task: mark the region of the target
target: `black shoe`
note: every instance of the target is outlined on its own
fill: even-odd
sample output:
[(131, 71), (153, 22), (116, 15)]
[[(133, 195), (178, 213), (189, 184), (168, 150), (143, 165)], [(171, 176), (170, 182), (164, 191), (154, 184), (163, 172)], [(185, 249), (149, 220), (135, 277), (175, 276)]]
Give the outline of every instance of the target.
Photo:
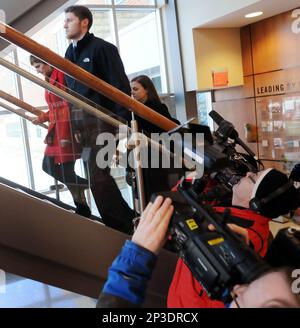
[(91, 217), (91, 211), (89, 207), (85, 204), (79, 203), (80, 202), (75, 202), (76, 208), (76, 209), (75, 213), (82, 216), (89, 218)]

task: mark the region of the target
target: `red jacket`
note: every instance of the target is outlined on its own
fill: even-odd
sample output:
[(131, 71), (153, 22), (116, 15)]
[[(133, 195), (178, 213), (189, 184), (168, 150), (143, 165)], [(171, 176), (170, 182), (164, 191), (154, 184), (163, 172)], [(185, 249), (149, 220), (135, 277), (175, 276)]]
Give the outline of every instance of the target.
[[(37, 120), (41, 123), (49, 121), (49, 126), (47, 135), (44, 142), (47, 144), (45, 151), (45, 155), (55, 157), (55, 164), (63, 163), (73, 161), (80, 157), (79, 150), (79, 146), (72, 136), (72, 133), (69, 107), (66, 101), (45, 89), (45, 98), (48, 105), (49, 111), (40, 115)], [(49, 83), (58, 87), (64, 90), (65, 88), (64, 74), (56, 69), (53, 70), (49, 80)], [(62, 140), (68, 140), (69, 144), (62, 148), (60, 141)]]
[[(221, 302), (211, 300), (203, 289), (201, 285), (192, 275), (188, 267), (179, 258), (171, 285), (169, 289), (167, 304), (169, 308), (224, 308), (224, 304)], [(252, 221), (253, 225), (251, 227), (253, 231), (248, 229), (249, 237), (257, 253), (260, 249), (260, 256), (265, 256), (267, 249), (267, 243), (269, 235), (269, 219), (260, 215), (253, 211), (248, 209), (243, 209), (231, 208), (231, 214), (235, 217)], [(223, 213), (224, 208), (219, 207), (215, 207), (215, 210), (219, 213)], [(255, 231), (261, 236), (264, 242), (262, 248), (262, 243), (260, 238), (254, 231)]]

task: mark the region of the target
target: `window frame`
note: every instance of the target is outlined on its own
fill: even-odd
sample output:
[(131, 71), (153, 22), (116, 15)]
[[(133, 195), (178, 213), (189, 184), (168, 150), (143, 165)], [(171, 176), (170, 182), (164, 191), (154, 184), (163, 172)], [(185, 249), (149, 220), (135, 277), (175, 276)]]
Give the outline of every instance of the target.
[[(115, 0), (112, 0), (112, 4), (106, 5), (85, 4), (93, 12), (99, 10), (111, 10), (113, 18), (113, 31), (116, 42), (116, 45), (120, 51), (120, 46), (118, 29), (117, 14), (118, 10), (125, 10), (129, 11), (140, 10), (152, 12), (155, 12), (156, 17), (157, 29), (155, 33), (157, 33), (159, 43), (162, 48), (160, 54), (160, 62), (162, 83), (165, 83), (163, 95), (170, 95), (170, 88), (168, 78), (165, 37), (162, 24), (161, 10), (157, 4), (157, 1), (155, 0), (153, 5), (123, 5), (115, 4)], [(34, 173), (32, 161), (32, 155), (29, 142), (28, 128), (26, 119), (21, 119), (21, 127), (24, 152), (26, 157), (25, 161), (28, 174), (28, 183), (31, 189), (36, 190)], [(31, 35), (38, 33), (38, 31), (44, 28), (55, 17), (50, 15), (36, 27), (31, 30), (28, 34)], [(23, 100), (23, 89), (21, 77), (16, 74), (16, 92), (19, 99)], [(14, 64), (18, 64), (19, 61), (17, 48), (12, 45), (7, 48), (7, 52), (12, 54)], [(41, 190), (36, 191), (46, 194), (50, 194), (55, 193), (55, 191)], [(78, 0), (70, 1), (69, 5), (76, 4)]]

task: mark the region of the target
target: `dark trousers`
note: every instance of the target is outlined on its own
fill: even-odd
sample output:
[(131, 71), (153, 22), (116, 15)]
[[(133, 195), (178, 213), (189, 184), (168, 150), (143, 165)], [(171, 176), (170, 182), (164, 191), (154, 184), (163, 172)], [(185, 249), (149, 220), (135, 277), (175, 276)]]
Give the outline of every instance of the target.
[(54, 157), (48, 156), (44, 156), (42, 167), (43, 171), (57, 180), (67, 185), (83, 185), (88, 186), (88, 180), (85, 179), (77, 175), (76, 174), (74, 169), (75, 163), (75, 161), (68, 162), (60, 164), (55, 164)]
[[(132, 220), (135, 216), (135, 212), (131, 209), (123, 198), (121, 193), (114, 179), (110, 174), (110, 167), (103, 169), (99, 168), (96, 162), (97, 154), (104, 147), (96, 145), (96, 140), (100, 132), (101, 133), (107, 132), (115, 134), (115, 129), (108, 125), (102, 122), (98, 122), (97, 128), (92, 129), (86, 127), (86, 130), (84, 134), (83, 146), (90, 148), (90, 154), (88, 162), (91, 184), (91, 190), (98, 210), (105, 225), (114, 229), (127, 233), (132, 232), (133, 225)], [(110, 163), (112, 158), (107, 158)]]

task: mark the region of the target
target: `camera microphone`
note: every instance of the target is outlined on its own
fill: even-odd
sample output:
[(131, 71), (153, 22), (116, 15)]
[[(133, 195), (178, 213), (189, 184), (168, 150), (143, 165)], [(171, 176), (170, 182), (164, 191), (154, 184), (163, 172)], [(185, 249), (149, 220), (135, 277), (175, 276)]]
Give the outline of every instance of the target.
[(217, 125), (220, 125), (224, 120), (222, 116), (215, 111), (213, 109), (209, 114), (209, 115)]
[(209, 114), (210, 116), (213, 120), (219, 127), (218, 131), (222, 136), (223, 137), (228, 138), (235, 140), (239, 138), (238, 132), (235, 129), (232, 123), (231, 123), (227, 121), (219, 114), (216, 111), (212, 110)]
[(239, 137), (238, 131), (234, 128), (233, 124), (227, 121), (219, 114), (216, 111), (212, 110), (209, 114), (210, 116), (219, 127), (219, 128), (216, 132), (216, 134), (225, 139), (229, 138), (235, 141), (235, 143), (241, 146), (248, 154), (256, 159), (257, 159), (255, 154)]

